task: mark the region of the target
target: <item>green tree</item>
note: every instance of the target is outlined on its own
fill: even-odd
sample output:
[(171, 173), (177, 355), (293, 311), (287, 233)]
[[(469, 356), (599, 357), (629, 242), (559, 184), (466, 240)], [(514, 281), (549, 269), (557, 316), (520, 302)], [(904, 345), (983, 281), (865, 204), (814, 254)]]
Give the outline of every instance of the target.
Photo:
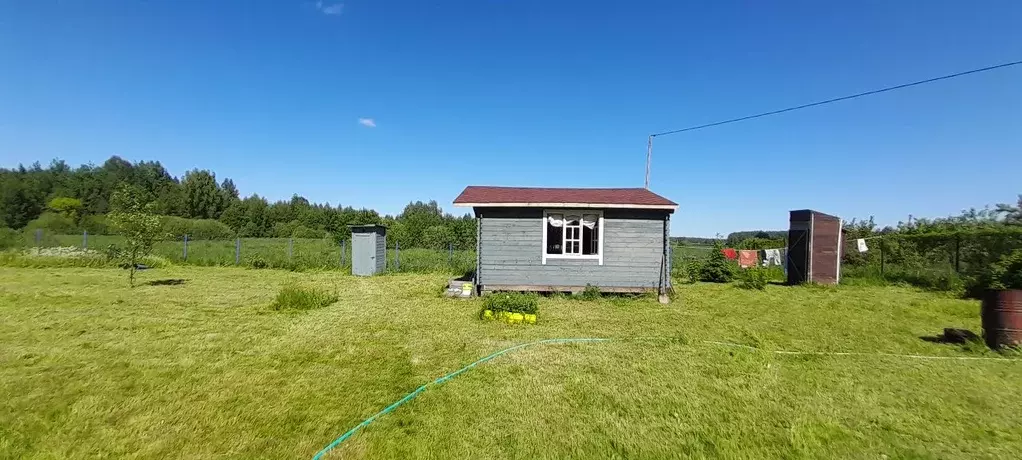
[(21, 229), (32, 220), (38, 217), (42, 210), (42, 204), (25, 179), (26, 173), (13, 172), (0, 172), (0, 220), (12, 228)]
[(77, 223), (81, 214), (82, 206), (82, 202), (80, 199), (67, 197), (56, 197), (49, 201), (47, 208), (52, 211), (57, 213)]
[(141, 187), (129, 184), (124, 184), (115, 191), (111, 199), (112, 210), (108, 216), (109, 224), (125, 239), (124, 246), (116, 251), (120, 260), (129, 268), (129, 285), (134, 287), (135, 275), (140, 263), (150, 254), (155, 243), (161, 239), (162, 225), (159, 217), (153, 211), (155, 206)]
[(220, 187), (224, 198), (224, 202), (228, 205), (233, 202), (239, 200), (239, 194), (238, 190), (233, 181), (229, 178), (225, 178)]
[(189, 218), (208, 219), (218, 219), (224, 208), (224, 196), (218, 185), (214, 174), (205, 170), (194, 170), (186, 173), (182, 184), (184, 189), (186, 209)]
[(433, 225), (425, 229), (422, 234), (420, 244), (423, 247), (433, 249), (447, 249), (449, 244), (454, 242), (454, 236), (450, 229), (444, 225)]

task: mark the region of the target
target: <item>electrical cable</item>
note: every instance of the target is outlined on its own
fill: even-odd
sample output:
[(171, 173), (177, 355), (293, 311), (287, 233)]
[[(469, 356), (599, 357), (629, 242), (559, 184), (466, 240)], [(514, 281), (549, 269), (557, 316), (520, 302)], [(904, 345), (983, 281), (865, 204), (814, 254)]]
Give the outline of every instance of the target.
[(884, 88), (801, 105), (757, 114), (690, 127), (651, 134), (650, 137), (655, 137), (702, 129), (732, 123), (784, 113), (793, 111), (862, 97), (930, 83), (954, 78), (1008, 67), (1022, 64), (1022, 60), (960, 72), (942, 76)]

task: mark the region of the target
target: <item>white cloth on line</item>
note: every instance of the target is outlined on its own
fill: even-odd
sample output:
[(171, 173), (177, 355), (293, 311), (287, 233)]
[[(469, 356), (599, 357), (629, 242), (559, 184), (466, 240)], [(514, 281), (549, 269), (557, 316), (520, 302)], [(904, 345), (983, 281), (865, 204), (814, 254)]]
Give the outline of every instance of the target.
[(868, 249), (865, 239), (859, 238), (861, 239), (857, 239), (857, 248), (860, 253), (869, 251), (868, 250)]
[(764, 252), (764, 266), (772, 266), (776, 265), (778, 266), (782, 265), (781, 249), (765, 249)]
[[(569, 223), (580, 221), (580, 224), (592, 230), (598, 222), (599, 218), (598, 214), (567, 215), (559, 214), (548, 214), (548, 223), (552, 226), (556, 228), (562, 227), (566, 222)], [(573, 225), (579, 225), (579, 223), (574, 223)]]

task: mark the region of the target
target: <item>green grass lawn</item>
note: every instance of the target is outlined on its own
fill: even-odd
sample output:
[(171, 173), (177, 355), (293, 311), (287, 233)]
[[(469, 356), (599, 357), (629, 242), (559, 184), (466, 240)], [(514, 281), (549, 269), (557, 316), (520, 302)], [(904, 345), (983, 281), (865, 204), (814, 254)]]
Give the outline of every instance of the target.
[[(447, 279), (439, 275), (399, 274), (360, 279), (333, 272), (298, 273), (234, 268), (175, 267), (144, 272), (141, 280), (178, 279), (180, 283), (128, 288), (126, 273), (115, 269), (0, 269), (0, 458), (309, 458), (342, 433), (419, 386), (497, 350), (538, 339), (560, 337), (674, 337), (682, 340), (623, 340), (601, 343), (537, 346), (504, 355), (425, 392), (340, 445), (327, 458), (888, 458), (1020, 458), (1022, 443), (1022, 361), (921, 360), (880, 356), (792, 356), (709, 345), (704, 340), (737, 342), (770, 350), (843, 351), (982, 357), (1000, 357), (986, 350), (930, 343), (918, 338), (960, 326), (979, 332), (978, 303), (904, 288), (855, 286), (832, 288), (770, 286), (763, 292), (718, 285), (680, 285), (677, 301), (663, 306), (650, 299), (607, 298), (594, 302), (544, 297), (538, 326), (516, 326), (476, 320), (479, 300), (443, 300), (438, 294)], [(340, 300), (325, 308), (297, 313), (272, 312), (269, 307), (281, 286), (291, 280), (336, 292)]]

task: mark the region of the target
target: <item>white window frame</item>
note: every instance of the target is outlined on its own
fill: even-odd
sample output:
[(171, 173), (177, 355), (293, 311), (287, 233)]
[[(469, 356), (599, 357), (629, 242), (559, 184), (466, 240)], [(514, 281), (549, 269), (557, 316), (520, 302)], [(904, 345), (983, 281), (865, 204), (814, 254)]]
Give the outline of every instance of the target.
[[(603, 266), (604, 260), (604, 214), (602, 210), (552, 209), (544, 209), (541, 222), (542, 234), (542, 243), (541, 250), (542, 264), (545, 265), (548, 259), (586, 260), (597, 260), (599, 265)], [(547, 232), (548, 218), (550, 214), (561, 214), (566, 216), (571, 213), (580, 215), (587, 214), (596, 214), (599, 216), (597, 225), (598, 233), (598, 243), (597, 254), (547, 254)], [(565, 238), (566, 226), (562, 226), (562, 244)], [(579, 236), (581, 239), (581, 232)]]

